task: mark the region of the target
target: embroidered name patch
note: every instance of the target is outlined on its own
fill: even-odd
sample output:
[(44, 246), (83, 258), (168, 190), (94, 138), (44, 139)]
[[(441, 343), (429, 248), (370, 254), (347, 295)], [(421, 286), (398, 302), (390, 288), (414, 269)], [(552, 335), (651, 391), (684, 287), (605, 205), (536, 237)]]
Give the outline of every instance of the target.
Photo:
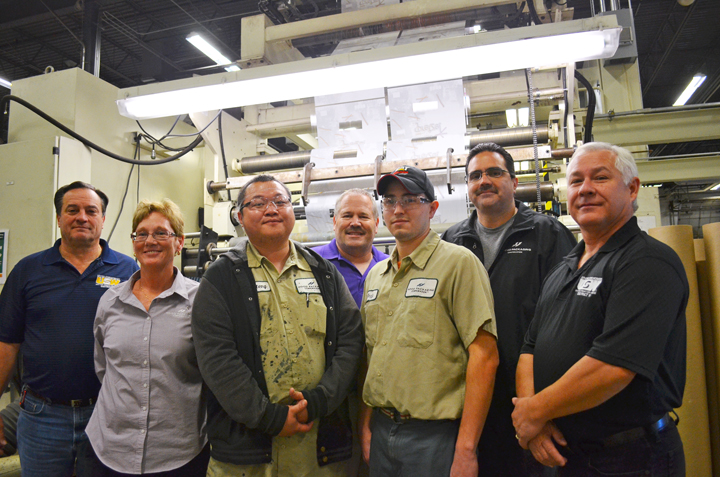
[(189, 316), (191, 311), (191, 307), (189, 306), (185, 306), (187, 307), (182, 307), (178, 309), (171, 312), (170, 313), (171, 315), (179, 317), (184, 317)]
[(602, 277), (581, 277), (578, 283), (576, 293), (579, 296), (584, 296), (588, 297), (596, 294), (598, 288), (602, 281)]
[(96, 284), (104, 288), (108, 288), (117, 285), (121, 283), (121, 279), (119, 278), (99, 275), (96, 278)]
[(316, 279), (312, 278), (302, 278), (295, 280), (295, 285), (297, 290), (299, 294), (320, 294), (321, 292), (318, 284)]
[(256, 282), (256, 289), (258, 293), (263, 292), (270, 292), (271, 290), (270, 286), (268, 282)]
[(368, 302), (376, 300), (379, 292), (379, 289), (368, 290), (367, 295), (366, 302)]
[(432, 298), (435, 294), (438, 283), (438, 279), (426, 279), (423, 278), (419, 279), (411, 279), (406, 290), (405, 297), (415, 297)]

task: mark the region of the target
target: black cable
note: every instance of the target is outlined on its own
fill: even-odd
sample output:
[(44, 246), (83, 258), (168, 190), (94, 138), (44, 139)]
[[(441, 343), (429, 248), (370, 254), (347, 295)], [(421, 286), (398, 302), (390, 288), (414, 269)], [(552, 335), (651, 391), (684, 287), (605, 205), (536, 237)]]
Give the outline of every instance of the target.
[(177, 117), (174, 124), (171, 128), (169, 132), (160, 139), (156, 139), (146, 131), (140, 123), (140, 122), (136, 120), (137, 125), (143, 132), (144, 137), (148, 143), (158, 145), (166, 150), (177, 151), (182, 150), (179, 148), (175, 148), (168, 146), (161, 142), (164, 139), (168, 137), (174, 138), (177, 137), (194, 137), (202, 133), (220, 116), (220, 111), (204, 128), (200, 130), (196, 133), (188, 134), (175, 134), (177, 135), (170, 134), (174, 128), (180, 118), (180, 116)]
[(588, 96), (588, 111), (587, 111), (585, 128), (584, 143), (592, 142), (592, 130), (596, 105), (596, 100), (593, 88), (589, 81), (577, 70), (575, 70), (574, 75), (577, 80), (585, 86)]
[(188, 134), (171, 134), (167, 136), (173, 138), (180, 137), (192, 137), (198, 134), (200, 134), (204, 132), (220, 115), (222, 111), (221, 109), (216, 115), (208, 124), (196, 133)]
[[(127, 179), (126, 186), (123, 197), (120, 204), (120, 209), (112, 228), (107, 240), (108, 246), (121, 216), (124, 206), (125, 201), (129, 190), (129, 186), (132, 174), (136, 164), (132, 164), (129, 174)], [(139, 153), (140, 149), (139, 144), (139, 137), (136, 141), (136, 147), (135, 151), (134, 158), (139, 158)]]
[(528, 0), (527, 5), (529, 9), (532, 20), (536, 25), (538, 25), (542, 24), (542, 22), (539, 17), (535, 8), (534, 4), (534, 0)]
[(162, 147), (167, 150), (178, 151), (182, 149), (178, 148), (175, 148), (164, 145), (161, 141), (168, 136), (169, 133), (172, 132), (180, 117), (179, 115), (175, 121), (168, 134), (164, 135), (162, 138), (158, 139), (148, 133), (142, 126), (138, 120), (135, 121), (144, 134), (140, 135), (149, 143), (154, 145), (158, 145)]
[(140, 166), (138, 166), (137, 176), (136, 195), (136, 206), (140, 201), (139, 195), (140, 189)]
[(88, 140), (74, 131), (59, 122), (28, 102), (16, 96), (10, 95), (6, 95), (0, 101), (0, 112), (4, 112), (10, 101), (15, 101), (36, 114), (70, 136), (81, 142), (86, 146), (99, 152), (111, 158), (122, 162), (139, 165), (157, 165), (167, 163), (178, 159), (191, 151), (203, 141), (202, 135), (198, 134), (197, 138), (184, 148), (177, 154), (173, 156), (155, 161), (144, 161), (126, 158), (111, 152), (104, 148)]
[(561, 71), (564, 105), (564, 120), (563, 118), (564, 147), (568, 147), (568, 128), (567, 124), (569, 112), (569, 101), (567, 87), (567, 74), (566, 76), (567, 69), (562, 67)]
[(179, 116), (181, 115), (177, 116), (173, 124), (169, 130), (164, 136), (157, 140), (159, 142), (168, 137), (169, 137), (172, 132), (176, 126), (179, 121), (181, 116)]
[[(229, 179), (229, 175), (228, 170), (224, 148), (223, 138), (222, 123), (222, 111), (221, 109), (218, 119), (218, 130), (220, 146), (221, 154), (226, 180)], [(231, 191), (227, 189), (228, 200), (232, 201), (231, 195)]]

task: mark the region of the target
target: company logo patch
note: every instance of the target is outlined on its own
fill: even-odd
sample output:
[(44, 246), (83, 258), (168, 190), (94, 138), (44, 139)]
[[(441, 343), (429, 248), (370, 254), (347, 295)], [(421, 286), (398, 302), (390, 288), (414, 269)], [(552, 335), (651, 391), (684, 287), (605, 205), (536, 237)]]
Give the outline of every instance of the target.
[(393, 175), (402, 174), (406, 174), (409, 172), (406, 165), (395, 170), (392, 174)]
[(506, 249), (505, 252), (509, 254), (521, 254), (525, 252), (531, 252), (532, 250), (531, 248), (527, 247), (520, 247), (523, 242), (519, 240), (519, 242), (514, 243), (511, 247)]
[(372, 289), (374, 290), (369, 290), (367, 293), (366, 303), (372, 301), (376, 300), (379, 293), (379, 289)]
[(602, 277), (581, 277), (578, 283), (576, 293), (579, 296), (585, 296), (587, 297), (595, 295), (597, 293), (597, 289), (602, 282)]
[(405, 297), (415, 297), (432, 298), (435, 294), (438, 283), (438, 279), (431, 279), (422, 278), (418, 279), (411, 279), (406, 290)]
[(120, 278), (98, 275), (96, 278), (96, 285), (100, 286), (104, 288), (109, 288), (116, 285), (120, 284), (122, 280)]
[(182, 307), (178, 309), (171, 312), (170, 313), (171, 315), (179, 317), (184, 317), (189, 316), (191, 311), (191, 307), (189, 306), (185, 306), (187, 307)]
[(264, 281), (262, 282), (256, 282), (256, 289), (258, 293), (263, 292), (270, 292), (271, 290), (269, 283)]
[(312, 278), (303, 278), (295, 280), (295, 285), (297, 290), (299, 294), (321, 294), (320, 289), (316, 279)]

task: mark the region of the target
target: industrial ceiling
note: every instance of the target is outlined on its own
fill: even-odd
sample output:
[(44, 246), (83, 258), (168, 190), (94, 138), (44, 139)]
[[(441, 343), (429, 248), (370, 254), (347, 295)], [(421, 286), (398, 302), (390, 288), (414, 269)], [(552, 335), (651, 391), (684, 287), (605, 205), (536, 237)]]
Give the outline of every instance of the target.
[[(12, 81), (41, 74), (49, 68), (56, 70), (84, 66), (90, 72), (99, 64), (99, 77), (120, 88), (222, 71), (184, 39), (194, 31), (207, 35), (232, 61), (240, 58), (240, 26), (242, 17), (264, 13), (276, 24), (338, 13), (341, 9), (341, 0), (24, 0), (0, 0), (0, 77)], [(720, 0), (696, 0), (686, 7), (687, 0), (620, 0), (620, 7), (633, 9), (644, 105), (648, 109), (671, 106), (692, 77), (699, 72), (707, 75), (707, 79), (688, 104), (720, 102)], [(477, 10), (467, 22), (479, 22), (488, 30), (527, 25), (530, 16), (512, 7)], [(338, 41), (348, 36), (366, 35), (383, 31), (382, 25), (354, 32), (302, 40), (294, 45), (306, 56), (319, 56), (331, 53)], [(651, 145), (651, 155), (670, 155), (720, 151), (720, 140), (666, 145)], [(573, 18), (585, 18), (600, 10), (600, 1), (610, 4), (610, 0), (566, 0), (567, 6), (574, 9)], [(0, 86), (0, 95), (8, 91)]]

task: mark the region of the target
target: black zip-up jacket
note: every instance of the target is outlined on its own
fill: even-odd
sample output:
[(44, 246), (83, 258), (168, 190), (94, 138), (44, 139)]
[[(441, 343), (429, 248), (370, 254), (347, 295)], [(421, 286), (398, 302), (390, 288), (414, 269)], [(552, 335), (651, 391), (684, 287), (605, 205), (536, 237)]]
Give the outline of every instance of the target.
[[(572, 233), (556, 219), (534, 212), (523, 203), (516, 200), (517, 213), (494, 262), (488, 271), (494, 298), (500, 361), (496, 376), (493, 400), (490, 413), (500, 409), (511, 412), (513, 407), (511, 400), (515, 395), (515, 371), (526, 332), (533, 317), (543, 282), (549, 272), (578, 243)], [(475, 209), (469, 218), (449, 228), (442, 236), (443, 240), (468, 248), (482, 261), (484, 260), (481, 242), (475, 228), (478, 213)]]
[[(259, 336), (261, 323), (256, 284), (247, 260), (246, 250), (247, 240), (243, 240), (230, 251), (220, 256), (204, 274), (193, 306), (192, 321), (193, 337), (200, 369), (207, 388), (207, 425), (212, 457), (218, 461), (241, 465), (255, 465), (271, 462), (272, 438), (281, 432), (287, 416), (288, 406), (270, 403), (262, 365)], [(325, 372), (317, 388), (301, 391), (308, 402), (309, 421), (320, 418), (317, 445), (318, 464), (323, 465), (347, 459), (351, 456), (352, 436), (346, 397), (355, 380), (364, 341), (360, 313), (342, 277), (334, 266), (313, 251), (295, 243), (296, 248), (308, 263), (319, 285), (327, 311), (325, 346)]]

